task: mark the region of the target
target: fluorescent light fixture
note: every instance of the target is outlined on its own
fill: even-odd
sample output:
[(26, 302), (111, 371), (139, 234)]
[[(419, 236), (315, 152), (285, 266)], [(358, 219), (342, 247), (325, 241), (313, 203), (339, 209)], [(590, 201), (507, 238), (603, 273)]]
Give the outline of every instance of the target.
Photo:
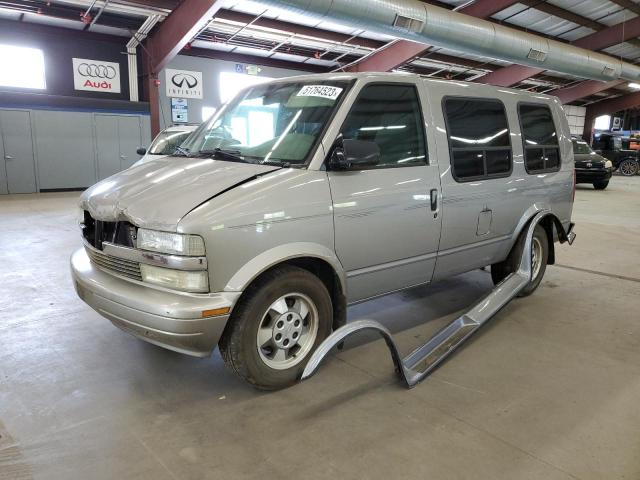
[(0, 86), (42, 90), (46, 89), (45, 69), (44, 56), (42, 50), (26, 47), (21, 47), (4, 44), (0, 44), (0, 63), (3, 67), (0, 70)]

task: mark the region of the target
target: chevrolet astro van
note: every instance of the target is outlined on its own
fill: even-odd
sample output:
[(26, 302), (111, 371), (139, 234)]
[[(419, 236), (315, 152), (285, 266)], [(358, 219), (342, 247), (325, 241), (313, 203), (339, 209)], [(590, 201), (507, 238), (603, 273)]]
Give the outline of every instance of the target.
[(71, 258), (72, 277), (79, 297), (116, 326), (144, 340), (181, 353), (205, 357), (218, 346), (227, 365), (248, 382), (262, 389), (282, 388), (296, 382), (312, 352), (335, 329), (345, 324), (347, 305), (491, 265), (493, 282), (502, 281), (519, 263), (526, 224), (540, 210), (549, 213), (535, 231), (531, 247), (533, 278), (523, 293), (530, 294), (540, 285), (547, 264), (554, 263), (554, 242), (570, 231), (574, 189), (574, 161), (570, 131), (558, 98), (485, 85), (394, 74), (323, 74), (281, 79), (245, 89), (193, 133), (174, 156), (130, 168), (92, 186), (81, 196), (79, 218), (84, 245)]

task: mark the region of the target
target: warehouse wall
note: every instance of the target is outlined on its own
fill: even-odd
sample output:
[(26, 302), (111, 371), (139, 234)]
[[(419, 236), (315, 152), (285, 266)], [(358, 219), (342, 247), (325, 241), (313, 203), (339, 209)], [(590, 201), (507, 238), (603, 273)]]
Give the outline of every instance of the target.
[[(14, 161), (0, 156), (0, 193), (60, 189), (86, 188), (114, 171), (117, 166), (124, 167), (138, 159), (131, 151), (131, 145), (141, 146), (150, 143), (149, 108), (147, 102), (129, 102), (129, 83), (127, 57), (123, 54), (128, 38), (41, 25), (0, 20), (0, 44), (37, 48), (43, 51), (45, 66), (46, 90), (0, 87), (0, 112), (27, 112), (23, 114), (4, 114), (0, 127), (0, 151), (17, 150), (22, 162), (31, 166), (23, 172), (16, 172), (20, 163), (16, 160), (11, 166), (5, 162)], [(95, 92), (74, 89), (72, 58), (84, 58), (118, 63), (120, 67), (120, 93)], [(110, 135), (120, 119), (129, 126), (138, 127), (116, 129), (117, 135), (110, 141), (118, 146), (118, 156), (115, 148), (107, 155), (101, 151), (99, 140), (106, 135)], [(16, 133), (15, 125), (8, 124), (14, 119), (26, 119), (27, 127)], [(14, 177), (21, 174), (33, 177), (31, 182), (12, 182), (12, 169)], [(29, 148), (18, 149), (19, 142), (30, 143)], [(125, 159), (120, 158), (120, 144), (123, 148)]]
[[(28, 151), (20, 150), (19, 154), (24, 157), (11, 160), (0, 158), (0, 169), (6, 170), (5, 162), (13, 161), (33, 164), (34, 186), (32, 192), (51, 190), (78, 189), (86, 188), (117, 171), (126, 168), (141, 157), (135, 153), (135, 148), (150, 144), (150, 123), (149, 114), (122, 110), (109, 110), (87, 111), (79, 110), (0, 107), (0, 118), (3, 112), (27, 112), (30, 128), (23, 129), (21, 143), (30, 143)], [(0, 152), (16, 157), (15, 153), (9, 150), (11, 145), (7, 132), (11, 127), (0, 122)], [(117, 125), (118, 120), (127, 123), (127, 128), (119, 128), (116, 138), (102, 126), (104, 119)], [(11, 178), (0, 178), (0, 184), (4, 181), (5, 185), (0, 185), (0, 193), (31, 193), (27, 191), (17, 191), (12, 189)], [(115, 146), (107, 151), (99, 141), (105, 138)], [(121, 143), (129, 147), (121, 151), (119, 147)]]
[[(0, 43), (4, 44), (42, 49), (45, 58), (46, 90), (27, 90), (19, 88), (0, 87), (0, 91), (20, 94), (29, 92), (50, 95), (121, 100), (129, 100), (129, 84), (127, 56), (123, 54), (128, 37), (117, 37), (61, 28), (4, 20), (0, 20)], [(121, 93), (111, 93), (74, 90), (72, 59), (75, 57), (119, 63), (120, 68), (121, 86)]]
[(563, 108), (567, 117), (570, 128), (571, 133), (578, 136), (582, 136), (584, 127), (586, 111), (586, 107), (575, 106), (569, 105), (564, 105)]
[[(228, 61), (209, 59), (183, 55), (179, 55), (169, 63), (168, 68), (173, 69), (203, 72), (203, 99), (188, 99), (189, 123), (200, 123), (202, 107), (207, 106), (217, 108), (221, 107), (219, 78), (221, 72), (236, 72), (236, 65), (246, 66), (246, 65)], [(161, 128), (171, 125), (171, 100), (166, 94), (166, 69), (158, 76), (161, 82), (160, 93)], [(274, 78), (280, 78), (304, 74), (309, 72), (264, 66), (260, 66), (259, 76)]]

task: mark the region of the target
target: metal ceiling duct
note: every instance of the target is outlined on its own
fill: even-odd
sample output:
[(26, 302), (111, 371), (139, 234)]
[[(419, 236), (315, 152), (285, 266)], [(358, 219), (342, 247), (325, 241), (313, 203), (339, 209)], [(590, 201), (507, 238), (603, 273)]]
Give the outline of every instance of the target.
[(389, 35), (404, 39), (548, 70), (553, 70), (591, 79), (606, 81), (621, 78), (632, 81), (640, 81), (640, 67), (613, 57), (507, 27), (415, 0), (259, 0), (259, 2), (273, 8), (312, 16), (318, 19), (345, 23), (356, 28)]

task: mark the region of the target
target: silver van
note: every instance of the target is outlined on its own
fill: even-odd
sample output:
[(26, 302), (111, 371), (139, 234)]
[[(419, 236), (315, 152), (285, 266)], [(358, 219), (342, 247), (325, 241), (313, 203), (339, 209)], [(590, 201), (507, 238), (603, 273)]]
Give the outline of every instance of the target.
[(569, 128), (558, 98), (492, 86), (395, 74), (324, 74), (283, 79), (246, 89), (194, 132), (175, 156), (130, 168), (87, 189), (80, 199), (80, 223), (84, 246), (71, 256), (71, 269), (77, 293), (84, 301), (118, 327), (156, 345), (190, 355), (207, 357), (218, 344), (225, 362), (249, 383), (264, 389), (282, 388), (297, 381), (311, 353), (332, 331), (345, 323), (347, 305), (490, 265), (492, 278), (497, 284), (513, 270), (519, 260), (524, 228), (537, 211), (550, 213), (536, 229), (531, 250), (534, 277), (523, 293), (530, 294), (539, 286), (547, 264), (554, 263), (554, 239), (570, 231), (574, 189), (574, 158)]

